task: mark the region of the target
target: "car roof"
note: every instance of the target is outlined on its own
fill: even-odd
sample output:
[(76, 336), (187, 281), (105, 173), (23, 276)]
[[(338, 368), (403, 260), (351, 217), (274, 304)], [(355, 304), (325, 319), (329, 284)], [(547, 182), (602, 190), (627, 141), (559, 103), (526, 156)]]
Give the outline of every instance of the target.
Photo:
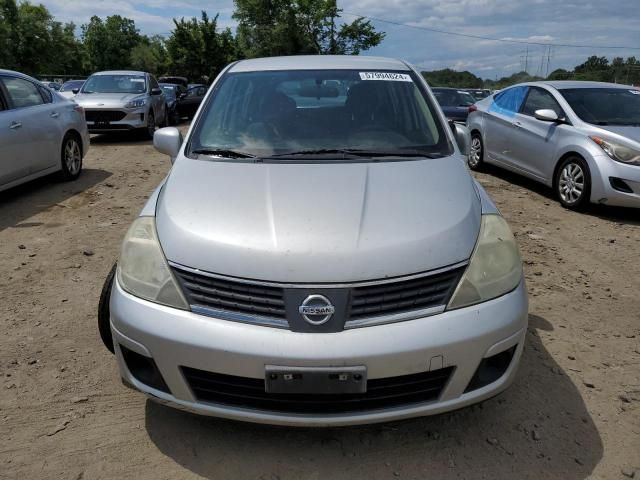
[(229, 72), (242, 72), (288, 70), (332, 70), (351, 69), (374, 70), (395, 70), (410, 71), (408, 65), (400, 60), (382, 57), (366, 56), (332, 55), (303, 55), (299, 56), (289, 56), (249, 59), (240, 61), (232, 65)]
[(558, 90), (563, 89), (590, 88), (612, 88), (629, 89), (629, 85), (618, 84), (605, 82), (587, 81), (565, 80), (559, 80), (555, 81), (549, 81), (527, 82), (520, 85), (529, 85), (533, 86), (538, 85), (543, 85), (550, 86)]
[(33, 77), (30, 76), (19, 72), (6, 69), (0, 69), (0, 75), (8, 75), (20, 77), (26, 79), (28, 79), (32, 81), (39, 81)]
[(141, 75), (146, 75), (149, 73), (140, 71), (124, 70), (114, 70), (112, 71), (106, 71), (96, 72), (92, 75)]

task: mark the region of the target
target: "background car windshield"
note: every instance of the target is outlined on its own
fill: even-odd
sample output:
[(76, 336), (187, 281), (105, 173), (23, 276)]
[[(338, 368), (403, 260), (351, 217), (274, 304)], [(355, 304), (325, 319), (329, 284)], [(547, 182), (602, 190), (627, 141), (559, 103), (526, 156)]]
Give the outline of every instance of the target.
[(61, 92), (70, 91), (71, 91), (76, 88), (81, 88), (84, 83), (84, 79), (80, 81), (71, 81), (65, 82), (62, 86), (60, 90)]
[(204, 109), (191, 141), (191, 151), (211, 149), (231, 149), (258, 156), (330, 149), (350, 149), (404, 153), (415, 150), (432, 156), (451, 155), (452, 149), (434, 108), (412, 74), (402, 71), (401, 80), (379, 79), (363, 81), (361, 72), (346, 70), (322, 71), (271, 71), (228, 74), (216, 88), (214, 96)]
[(168, 99), (174, 99), (176, 96), (175, 86), (161, 86), (162, 89)]
[(600, 125), (640, 126), (640, 89), (606, 88), (577, 88), (575, 89), (561, 89), (560, 92), (580, 119), (588, 123)]
[(434, 89), (433, 92), (440, 105), (445, 106), (469, 106), (474, 104), (476, 100), (471, 94), (465, 91), (447, 90), (440, 90)]
[(131, 93), (133, 94), (146, 92), (146, 81), (144, 76), (140, 75), (94, 75), (86, 81), (82, 89), (82, 93)]

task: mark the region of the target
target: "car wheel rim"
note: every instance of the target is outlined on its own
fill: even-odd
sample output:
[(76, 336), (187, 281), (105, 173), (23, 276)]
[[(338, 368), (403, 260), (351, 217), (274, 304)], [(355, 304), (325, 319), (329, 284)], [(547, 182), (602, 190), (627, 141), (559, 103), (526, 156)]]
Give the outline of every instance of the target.
[(474, 167), (478, 165), (480, 161), (481, 149), (481, 143), (479, 138), (475, 137), (472, 139), (470, 151), (468, 159), (469, 164)]
[(581, 165), (574, 163), (569, 163), (562, 169), (559, 180), (559, 193), (562, 200), (569, 204), (573, 204), (577, 202), (581, 199), (584, 192), (585, 182), (585, 175)]
[(79, 172), (81, 164), (81, 152), (80, 147), (77, 141), (73, 139), (67, 141), (65, 148), (65, 164), (68, 171), (71, 175), (75, 175)]

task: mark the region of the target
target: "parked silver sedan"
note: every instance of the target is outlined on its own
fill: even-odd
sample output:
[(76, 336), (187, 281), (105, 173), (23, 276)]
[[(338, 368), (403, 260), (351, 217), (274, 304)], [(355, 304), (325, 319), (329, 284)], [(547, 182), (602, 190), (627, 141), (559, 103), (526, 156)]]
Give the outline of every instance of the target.
[(527, 331), (527, 298), (519, 253), (511, 230), (481, 186), (471, 176), (463, 161), (469, 134), (464, 126), (455, 125), (455, 136), (420, 73), (400, 60), (361, 56), (300, 56), (245, 60), (232, 64), (218, 77), (200, 106), (184, 142), (179, 130), (171, 127), (155, 132), (154, 146), (172, 158), (173, 167), (126, 234), (117, 267), (107, 280), (100, 305), (99, 330), (106, 345), (115, 353), (124, 382), (163, 403), (202, 414), (266, 423), (319, 426), (377, 422), (443, 412), (482, 401), (504, 390), (514, 378)]
[(59, 171), (63, 179), (72, 180), (81, 175), (82, 161), (89, 148), (90, 142), (82, 107), (62, 97), (33, 78), (13, 71), (0, 70), (0, 191), (48, 174)]
[(468, 162), (471, 169), (479, 169), (483, 163), (495, 164), (543, 183), (553, 188), (563, 206), (577, 210), (590, 202), (617, 206), (640, 207), (640, 89), (636, 87), (596, 82), (568, 81), (546, 81), (514, 85), (471, 106), (467, 124), (472, 134), (472, 144)]
[(99, 133), (138, 130), (142, 131), (148, 138), (152, 138), (157, 126), (168, 126), (168, 112), (166, 106), (166, 98), (155, 77), (149, 73), (123, 70), (98, 72), (90, 76), (81, 87), (74, 100), (78, 104), (84, 107), (89, 131), (93, 133)]

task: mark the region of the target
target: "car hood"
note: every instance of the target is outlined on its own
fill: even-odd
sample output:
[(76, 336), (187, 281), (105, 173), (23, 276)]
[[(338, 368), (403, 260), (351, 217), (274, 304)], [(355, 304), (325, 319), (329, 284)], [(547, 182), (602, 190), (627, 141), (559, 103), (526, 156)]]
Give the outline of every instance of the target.
[(598, 126), (599, 129), (614, 133), (627, 138), (636, 142), (640, 143), (640, 127), (634, 126)]
[(481, 205), (471, 177), (462, 161), (452, 158), (394, 162), (337, 164), (261, 164), (191, 159), (180, 157), (174, 166), (159, 197), (156, 209), (157, 231), (167, 260), (186, 266), (225, 275), (279, 282), (305, 283), (348, 282), (406, 275), (438, 268), (467, 260), (472, 253), (480, 227)]
[(133, 94), (113, 93), (98, 93), (88, 94), (78, 93), (74, 98), (75, 102), (86, 108), (97, 107), (121, 107), (131, 100), (144, 96), (144, 94), (137, 93)]

